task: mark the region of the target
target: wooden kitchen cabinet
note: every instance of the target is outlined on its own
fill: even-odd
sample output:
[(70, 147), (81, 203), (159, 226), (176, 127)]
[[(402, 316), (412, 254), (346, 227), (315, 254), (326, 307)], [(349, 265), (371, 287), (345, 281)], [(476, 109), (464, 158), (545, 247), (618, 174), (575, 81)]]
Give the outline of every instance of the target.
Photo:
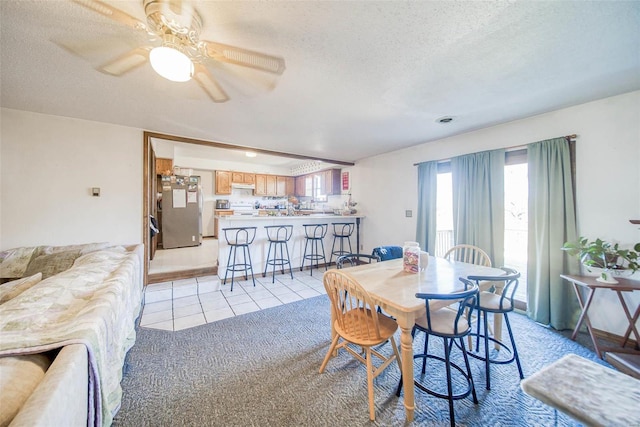
[(286, 183), (287, 177), (283, 176), (277, 176), (276, 179), (276, 195), (281, 197), (287, 195), (287, 188)]
[(277, 194), (277, 182), (276, 178), (278, 178), (274, 175), (266, 175), (266, 195), (269, 196), (276, 196)]
[(237, 172), (233, 171), (235, 172), (231, 172), (231, 183), (242, 184), (254, 184), (255, 182), (255, 174), (251, 173), (241, 172)]
[(294, 195), (295, 191), (295, 178), (293, 177), (287, 176), (289, 177), (285, 177), (285, 195), (289, 197)]
[(322, 193), (326, 195), (337, 195), (341, 194), (341, 169), (328, 169), (330, 170), (323, 171), (321, 177), (320, 181), (322, 186)]
[(215, 194), (230, 195), (231, 193), (231, 172), (227, 171), (215, 171)]
[(306, 196), (306, 175), (301, 175), (303, 176), (298, 176), (294, 178), (295, 182), (295, 191), (294, 193), (296, 197), (302, 197)]
[(172, 174), (173, 166), (173, 159), (160, 158), (156, 158), (156, 175), (170, 175)]
[(254, 195), (259, 196), (266, 196), (267, 194), (266, 179), (266, 175), (260, 174), (255, 174), (255, 186)]

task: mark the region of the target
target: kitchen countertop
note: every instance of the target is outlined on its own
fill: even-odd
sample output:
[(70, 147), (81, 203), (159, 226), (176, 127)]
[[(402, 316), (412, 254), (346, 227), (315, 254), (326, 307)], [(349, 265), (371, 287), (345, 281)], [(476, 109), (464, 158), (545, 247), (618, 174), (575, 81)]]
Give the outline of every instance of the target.
[(363, 218), (366, 216), (357, 214), (353, 215), (320, 214), (312, 214), (308, 215), (298, 215), (290, 216), (284, 215), (278, 216), (260, 215), (262, 216), (252, 215), (236, 215), (216, 216), (221, 219), (234, 221), (235, 220), (256, 220), (260, 221), (264, 220), (285, 219), (283, 220), (314, 219), (322, 218), (331, 219), (344, 219), (346, 220), (352, 218), (356, 219), (359, 218)]

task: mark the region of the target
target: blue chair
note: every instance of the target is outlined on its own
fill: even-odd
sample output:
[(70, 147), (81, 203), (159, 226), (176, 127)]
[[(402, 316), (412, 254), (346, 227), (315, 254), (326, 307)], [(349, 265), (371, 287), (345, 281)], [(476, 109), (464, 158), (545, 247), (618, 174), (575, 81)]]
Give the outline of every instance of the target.
[(401, 246), (380, 246), (373, 249), (372, 254), (381, 260), (379, 261), (384, 261), (401, 258), (403, 257), (403, 250)]

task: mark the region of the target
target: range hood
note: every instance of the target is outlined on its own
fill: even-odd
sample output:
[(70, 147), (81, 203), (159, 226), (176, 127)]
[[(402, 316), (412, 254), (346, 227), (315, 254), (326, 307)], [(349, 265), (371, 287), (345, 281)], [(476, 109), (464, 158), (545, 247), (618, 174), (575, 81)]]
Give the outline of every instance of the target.
[(249, 189), (254, 190), (255, 188), (255, 184), (248, 184), (236, 183), (232, 183), (231, 185), (232, 189)]

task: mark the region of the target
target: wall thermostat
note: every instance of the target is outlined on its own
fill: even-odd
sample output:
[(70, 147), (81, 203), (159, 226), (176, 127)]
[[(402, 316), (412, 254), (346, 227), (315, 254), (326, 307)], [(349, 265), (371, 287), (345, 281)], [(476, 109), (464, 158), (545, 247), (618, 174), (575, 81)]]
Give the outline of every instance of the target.
[(97, 197), (101, 196), (100, 195), (100, 188), (98, 187), (93, 187), (92, 190), (92, 196)]

